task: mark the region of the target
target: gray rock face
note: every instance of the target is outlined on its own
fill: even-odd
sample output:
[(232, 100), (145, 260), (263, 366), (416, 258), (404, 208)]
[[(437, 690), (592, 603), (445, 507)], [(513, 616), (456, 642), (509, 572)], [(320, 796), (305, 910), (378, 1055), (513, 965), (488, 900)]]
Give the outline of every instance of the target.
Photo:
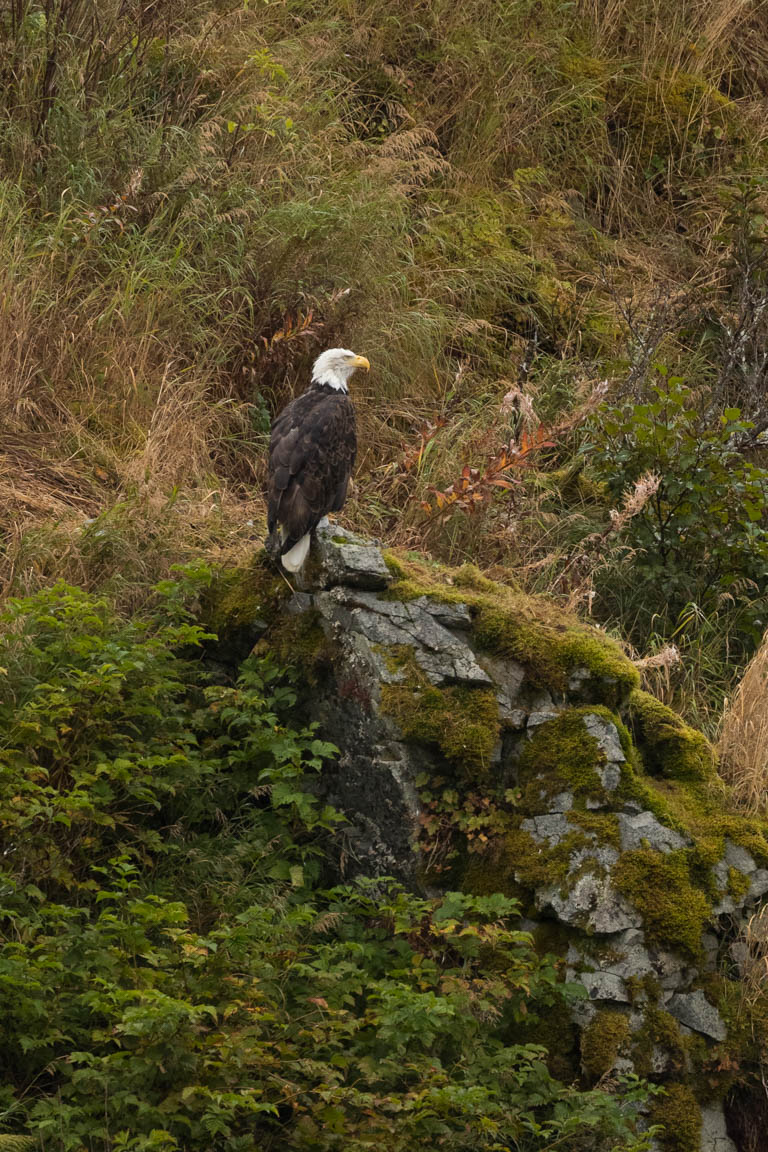
[(727, 1034), (727, 1029), (717, 1009), (709, 1003), (701, 990), (689, 993), (682, 993), (671, 996), (668, 1006), (668, 1011), (684, 1025), (692, 1030), (703, 1034), (717, 1041), (725, 1041)]
[(538, 909), (551, 911), (565, 924), (589, 933), (610, 934), (641, 926), (642, 918), (638, 911), (620, 894), (615, 891), (610, 881), (610, 870), (619, 857), (617, 851), (607, 846), (596, 846), (577, 851), (572, 858), (569, 872), (564, 884), (548, 886), (537, 890), (534, 900)]
[(745, 874), (749, 874), (757, 871), (757, 865), (749, 852), (741, 846), (735, 844), (729, 839), (725, 839), (725, 847), (724, 860), (728, 867), (733, 868)]
[(601, 970), (593, 972), (584, 972), (579, 974), (578, 980), (586, 989), (591, 1000), (608, 1001), (614, 1003), (624, 1003), (629, 1004), (631, 1000), (625, 981), (617, 975), (606, 971)]
[(456, 638), (427, 603), (416, 600), (411, 602), (385, 601), (368, 591), (354, 591), (347, 588), (336, 587), (315, 597), (315, 606), (327, 623), (338, 630), (359, 635), (366, 640), (376, 654), (375, 660), (380, 680), (385, 683), (397, 683), (407, 680), (407, 668), (392, 669), (379, 650), (393, 649), (411, 651), (413, 659), (432, 683), (438, 686), (448, 683), (491, 684), (490, 676), (481, 668), (467, 644)]
[(559, 713), (553, 710), (532, 711), (528, 717), (527, 725), (529, 732), (548, 721), (556, 718)]
[(616, 726), (598, 714), (588, 714), (584, 719), (584, 724), (589, 734), (596, 742), (603, 752), (609, 764), (614, 763), (620, 764), (625, 762), (625, 757), (620, 742)]
[(622, 852), (647, 847), (651, 848), (662, 853), (666, 853), (684, 848), (688, 842), (685, 838), (675, 831), (660, 824), (654, 815), (647, 811), (642, 811), (635, 815), (618, 814)]
[(502, 660), (486, 653), (477, 654), (478, 661), (496, 687), (500, 718), (514, 728), (523, 728), (526, 722), (526, 712), (519, 707), (520, 692), (525, 678), (525, 670), (517, 662), (510, 660)]
[[(713, 915), (717, 917), (727, 914), (732, 914), (746, 905), (753, 903), (768, 892), (768, 870), (758, 868), (751, 854), (744, 848), (726, 839), (723, 859), (714, 866), (713, 872), (720, 894), (720, 899), (713, 909)], [(748, 888), (746, 894), (738, 901), (730, 890), (732, 872), (748, 879)]]
[(758, 869), (750, 876), (750, 886), (747, 895), (747, 900), (751, 902), (757, 900), (768, 892), (768, 869)]
[(322, 586), (346, 585), (354, 588), (377, 589), (385, 588), (390, 579), (390, 574), (379, 548), (374, 544), (338, 526), (326, 523), (317, 527), (314, 543), (314, 553), (320, 563), (321, 575), (318, 583)]
[(673, 952), (648, 946), (641, 928), (630, 928), (612, 936), (597, 950), (592, 943), (571, 942), (567, 954), (567, 978), (583, 983), (591, 999), (622, 1003), (635, 1002), (642, 1003), (646, 996), (636, 991), (630, 997), (627, 981), (652, 977), (661, 992), (661, 1001), (668, 999), (676, 989), (688, 986), (698, 971)]
[(725, 1117), (721, 1106), (714, 1104), (702, 1108), (701, 1152), (737, 1152), (736, 1146), (727, 1133)]
[(523, 820), (520, 827), (527, 832), (538, 842), (546, 841), (551, 847), (557, 844), (567, 835), (574, 830), (572, 825), (568, 822), (566, 815), (561, 812), (553, 812), (548, 814)]

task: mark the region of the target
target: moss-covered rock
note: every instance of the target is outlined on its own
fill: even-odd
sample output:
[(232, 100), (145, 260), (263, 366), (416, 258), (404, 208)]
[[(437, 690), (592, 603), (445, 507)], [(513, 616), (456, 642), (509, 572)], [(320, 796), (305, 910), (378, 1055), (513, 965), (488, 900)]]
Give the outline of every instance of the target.
[(655, 1104), (651, 1116), (651, 1122), (662, 1126), (661, 1143), (666, 1152), (700, 1152), (701, 1132), (702, 1123), (700, 1107), (692, 1090), (686, 1084), (672, 1083), (665, 1088), (665, 1095)]
[(714, 751), (704, 735), (687, 725), (680, 716), (647, 692), (635, 688), (629, 697), (627, 708), (631, 727), (642, 752), (647, 771), (670, 779), (692, 781), (707, 781), (715, 778), (715, 762)]
[(494, 690), (458, 685), (437, 688), (422, 677), (413, 679), (402, 685), (383, 685), (381, 691), (381, 706), (384, 713), (395, 719), (406, 741), (436, 746), (448, 760), (471, 774), (487, 773), (499, 735), (498, 704)]
[[(696, 1149), (701, 1112), (689, 1088), (705, 1076), (723, 1086), (730, 1074), (715, 1064), (722, 1049), (730, 1067), (761, 1058), (731, 1011), (725, 1043), (714, 1032), (685, 1034), (671, 1012), (702, 989), (710, 960), (701, 943), (705, 927), (716, 928), (718, 909), (740, 907), (768, 859), (766, 827), (731, 808), (708, 742), (656, 699), (639, 690), (636, 670), (617, 645), (546, 600), (491, 581), (472, 566), (451, 571), (413, 555), (387, 555), (388, 586), (320, 580), (320, 594), (294, 598), (286, 580), (261, 556), (215, 583), (209, 623), (226, 637), (239, 633), (269, 646), (281, 663), (294, 664), (321, 703), (329, 736), (344, 744), (345, 756), (328, 780), (333, 802), (375, 827), (365, 864), (375, 876), (395, 863), (406, 883), (516, 896), (539, 929), (552, 928), (554, 947), (599, 1009), (578, 1038), (579, 1013), (557, 1024), (545, 1044), (569, 1028), (568, 1052), (557, 1065), (557, 1075), (572, 1081), (581, 1072), (594, 1083), (627, 1057), (640, 1075), (673, 1083), (655, 1118), (669, 1127), (664, 1146), (674, 1152)], [(662, 1007), (661, 984), (678, 998)], [(691, 993), (691, 963), (700, 969), (695, 993)]]
[(291, 615), (286, 614), (271, 627), (269, 637), (269, 646), (282, 666), (295, 668), (300, 671), (303, 678), (312, 686), (316, 683), (321, 665), (332, 659), (334, 648), (321, 626), (319, 614), (315, 609), (309, 609), (302, 613)]
[[(706, 1044), (702, 1038), (693, 1034), (684, 1036), (676, 1019), (657, 1004), (658, 996), (652, 996), (650, 1002), (644, 1003), (642, 1025), (633, 1033), (630, 1053), (636, 1072), (642, 1077), (650, 1077), (662, 1071), (667, 1075), (684, 1075), (689, 1065), (700, 1062), (706, 1051)], [(659, 1059), (662, 1067), (658, 1066)]]
[(604, 709), (577, 708), (570, 709), (540, 725), (522, 751), (519, 763), (519, 780), (524, 789), (524, 807), (531, 812), (547, 810), (547, 798), (561, 791), (570, 791), (582, 806), (587, 798), (603, 802), (607, 799), (606, 792), (599, 770), (607, 763), (605, 753), (584, 723), (587, 717), (596, 714), (611, 722), (611, 714)]
[(705, 894), (692, 883), (688, 854), (684, 851), (671, 852), (665, 855), (650, 849), (640, 849), (623, 853), (613, 872), (613, 885), (640, 911), (649, 942), (678, 951), (692, 960), (700, 959), (702, 947), (701, 939), (711, 906)]
[(597, 1012), (590, 1022), (581, 1032), (581, 1053), (582, 1065), (587, 1076), (593, 1079), (598, 1079), (612, 1069), (618, 1056), (626, 1050), (630, 1036), (630, 1026), (628, 1017), (620, 1011), (605, 1010)]
[(283, 604), (292, 594), (291, 586), (271, 562), (262, 549), (247, 564), (219, 574), (213, 584), (203, 609), (204, 620), (222, 639), (238, 631), (249, 632), (255, 628), (259, 631), (276, 622)]
[(616, 642), (563, 611), (556, 603), (543, 597), (527, 595), (516, 589), (489, 580), (470, 565), (451, 571), (391, 553), (385, 558), (391, 573), (396, 577), (385, 596), (405, 601), (425, 596), (447, 603), (466, 603), (472, 615), (474, 639), (480, 649), (523, 665), (531, 685), (564, 694), (576, 669), (586, 669), (596, 702), (616, 706), (640, 683), (637, 671)]

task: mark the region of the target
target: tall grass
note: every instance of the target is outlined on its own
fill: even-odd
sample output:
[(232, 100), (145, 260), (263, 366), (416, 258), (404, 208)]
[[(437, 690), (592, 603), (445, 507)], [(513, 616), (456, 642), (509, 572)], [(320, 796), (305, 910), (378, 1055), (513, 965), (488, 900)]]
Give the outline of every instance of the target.
[[(545, 424), (565, 420), (604, 378), (617, 388), (637, 352), (621, 304), (629, 291), (642, 304), (695, 282), (701, 285), (700, 315), (721, 315), (732, 305), (724, 271), (723, 182), (765, 164), (765, 118), (758, 116), (768, 44), (763, 0), (732, 4), (643, 0), (639, 5), (488, 0), (405, 4), (397, 0), (296, 0), (278, 5), (162, 0), (0, 0), (0, 402), (11, 439), (0, 445), (4, 583), (19, 571), (18, 542), (29, 526), (52, 518), (71, 529), (116, 502), (149, 519), (177, 493), (190, 511), (212, 492), (234, 518), (256, 519), (268, 419), (306, 380), (312, 359), (325, 344), (342, 343), (365, 351), (375, 370), (355, 387), (362, 441), (357, 487), (346, 513), (363, 529), (449, 557), (509, 567), (540, 589), (570, 558), (581, 536), (603, 530), (606, 508), (547, 473), (570, 468), (578, 433), (561, 437), (541, 474), (479, 519), (426, 529), (420, 504), (432, 487), (446, 488), (467, 464), (482, 468), (520, 428), (501, 408), (512, 385), (521, 389)], [(669, 350), (681, 361), (706, 362), (707, 346), (681, 322), (668, 333)], [(407, 463), (429, 423), (441, 426), (416, 472)]]
[(736, 801), (748, 812), (768, 812), (768, 638), (764, 638), (757, 652), (748, 665), (724, 713), (718, 744), (721, 775), (731, 784)]

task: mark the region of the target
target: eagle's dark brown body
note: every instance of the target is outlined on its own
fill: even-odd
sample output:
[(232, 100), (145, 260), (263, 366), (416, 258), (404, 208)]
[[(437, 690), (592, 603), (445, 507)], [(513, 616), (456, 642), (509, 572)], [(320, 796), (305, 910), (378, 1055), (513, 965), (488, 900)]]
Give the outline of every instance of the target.
[(269, 545), (277, 556), (283, 556), (308, 533), (312, 532), (327, 513), (339, 511), (344, 503), (357, 449), (355, 411), (348, 394), (327, 385), (314, 383), (309, 390), (289, 403), (272, 424), (269, 452), (268, 515)]

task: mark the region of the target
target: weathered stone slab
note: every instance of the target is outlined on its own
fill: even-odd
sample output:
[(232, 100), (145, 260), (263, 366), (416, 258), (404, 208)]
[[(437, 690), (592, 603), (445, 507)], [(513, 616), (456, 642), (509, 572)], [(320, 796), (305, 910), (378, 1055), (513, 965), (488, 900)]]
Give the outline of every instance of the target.
[(635, 850), (645, 846), (665, 854), (685, 847), (688, 841), (677, 832), (661, 824), (650, 811), (642, 811), (635, 815), (618, 814), (622, 851)]
[(384, 589), (392, 579), (380, 549), (371, 541), (366, 540), (335, 525), (325, 524), (318, 527), (315, 534), (314, 551), (320, 565), (322, 574), (318, 583), (325, 587), (340, 585), (370, 589)]
[(701, 1152), (737, 1152), (736, 1146), (727, 1133), (726, 1121), (721, 1104), (712, 1104), (701, 1108), (702, 1127), (701, 1132)]
[(554, 884), (537, 890), (535, 897), (536, 906), (541, 910), (548, 909), (555, 913), (562, 922), (587, 932), (609, 934), (621, 932), (628, 928), (641, 926), (642, 916), (611, 884), (610, 871), (618, 858), (616, 850), (608, 846), (595, 845), (577, 851), (572, 858), (568, 875), (561, 884)]
[(668, 1011), (686, 1027), (710, 1037), (719, 1042), (725, 1040), (727, 1035), (727, 1028), (718, 1011), (706, 998), (702, 990), (688, 993), (680, 993), (672, 996), (667, 1005)]

